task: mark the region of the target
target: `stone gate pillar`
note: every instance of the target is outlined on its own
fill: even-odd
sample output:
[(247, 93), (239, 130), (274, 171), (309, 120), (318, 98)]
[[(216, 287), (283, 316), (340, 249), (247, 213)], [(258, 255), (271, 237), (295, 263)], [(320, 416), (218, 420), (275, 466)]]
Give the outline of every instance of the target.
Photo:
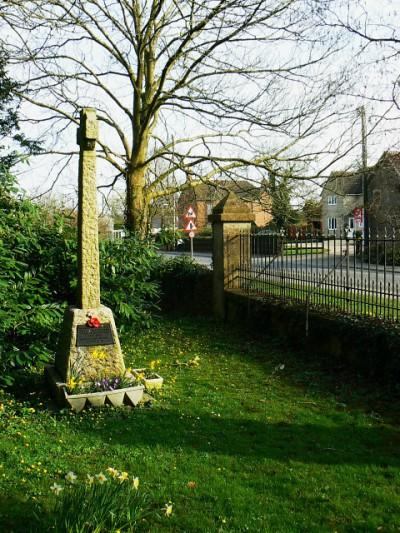
[(250, 240), (251, 225), (255, 218), (247, 204), (238, 198), (235, 193), (231, 192), (215, 206), (208, 220), (212, 223), (213, 241), (213, 302), (214, 316), (221, 319), (225, 319), (225, 288), (240, 288), (238, 273), (239, 266), (249, 265), (251, 257)]

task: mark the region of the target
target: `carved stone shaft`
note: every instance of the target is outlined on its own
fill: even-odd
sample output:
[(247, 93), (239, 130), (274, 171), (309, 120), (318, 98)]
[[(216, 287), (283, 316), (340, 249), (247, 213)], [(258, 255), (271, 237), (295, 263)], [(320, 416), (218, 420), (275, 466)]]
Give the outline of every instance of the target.
[(81, 111), (80, 120), (80, 127), (78, 133), (78, 140), (80, 147), (79, 174), (78, 234), (78, 307), (82, 309), (98, 308), (100, 304), (100, 282), (99, 259), (96, 175), (96, 153), (95, 148), (98, 128), (95, 109), (85, 108)]

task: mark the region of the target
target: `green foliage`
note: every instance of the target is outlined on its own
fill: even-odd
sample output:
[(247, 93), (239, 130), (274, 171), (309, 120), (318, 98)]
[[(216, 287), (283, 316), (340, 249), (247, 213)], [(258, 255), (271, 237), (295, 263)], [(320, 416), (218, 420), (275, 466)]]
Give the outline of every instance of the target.
[(156, 242), (159, 246), (173, 249), (176, 245), (177, 241), (184, 238), (185, 234), (182, 230), (170, 228), (163, 228), (156, 236)]
[(388, 238), (385, 243), (372, 238), (368, 249), (363, 251), (361, 244), (356, 248), (356, 252), (359, 258), (365, 263), (370, 263), (374, 265), (377, 263), (380, 265), (386, 265), (389, 269), (393, 266), (400, 266), (400, 249), (396, 240), (393, 244)]
[(306, 199), (302, 208), (302, 215), (306, 224), (311, 224), (313, 221), (321, 219), (322, 207), (321, 201), (319, 200), (308, 198), (310, 199)]
[(79, 482), (70, 485), (61, 490), (61, 486), (53, 485), (56, 489), (60, 490), (53, 513), (54, 519), (53, 527), (55, 532), (64, 533), (107, 533), (119, 530), (126, 531), (132, 531), (137, 524), (148, 512), (148, 505), (146, 496), (140, 491), (135, 488), (130, 480), (121, 481), (117, 478), (108, 478), (101, 473), (97, 476), (90, 477), (86, 483)]
[(7, 384), (12, 383), (12, 370), (48, 361), (55, 343), (55, 337), (62, 314), (61, 307), (69, 291), (68, 284), (68, 268), (64, 263), (66, 245), (61, 226), (56, 222), (47, 222), (43, 208), (33, 205), (30, 201), (16, 198), (11, 195), (15, 184), (8, 175), (8, 195), (4, 193), (0, 198), (0, 255), (2, 259), (2, 268), (0, 274), (0, 383)]
[(111, 308), (116, 314), (120, 327), (128, 324), (136, 328), (152, 326), (154, 315), (158, 308), (157, 303), (159, 296), (159, 286), (153, 275), (161, 260), (150, 240), (141, 238), (135, 235), (131, 235), (125, 239), (112, 241), (101, 241), (100, 246), (101, 292), (103, 303)]
[(7, 76), (6, 67), (7, 69), (7, 58), (2, 48), (0, 46), (0, 153), (0, 166), (4, 169), (8, 169), (21, 159), (21, 154), (15, 148), (6, 151), (6, 147), (3, 142), (8, 146), (11, 140), (17, 149), (25, 154), (36, 153), (40, 152), (40, 143), (26, 138), (19, 130), (18, 115), (16, 108), (15, 95), (15, 90), (18, 89), (18, 84)]
[(296, 214), (291, 204), (291, 198), (293, 194), (293, 183), (290, 172), (282, 177), (278, 177), (271, 173), (269, 180), (265, 185), (266, 190), (270, 196), (271, 202), (271, 207), (272, 221), (269, 225), (269, 227), (279, 230), (287, 227), (296, 222)]
[(180, 256), (168, 259), (161, 262), (157, 271), (157, 276), (160, 280), (167, 279), (172, 279), (177, 282), (189, 278), (194, 279), (202, 276), (210, 272), (207, 267), (196, 262), (190, 256)]
[(197, 236), (206, 237), (212, 237), (213, 234), (211, 226), (204, 226), (197, 232)]

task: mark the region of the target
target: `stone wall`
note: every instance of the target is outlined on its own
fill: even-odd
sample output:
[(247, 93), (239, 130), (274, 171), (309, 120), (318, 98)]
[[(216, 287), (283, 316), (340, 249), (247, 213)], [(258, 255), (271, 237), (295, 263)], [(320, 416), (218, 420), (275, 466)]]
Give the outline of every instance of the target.
[(376, 380), (396, 382), (400, 379), (400, 328), (377, 321), (339, 316), (330, 316), (323, 312), (311, 311), (309, 318), (309, 336), (305, 337), (305, 305), (285, 305), (279, 302), (255, 297), (249, 297), (239, 291), (230, 291), (225, 292), (226, 304), (226, 321), (237, 322), (259, 333), (281, 338), (290, 347), (325, 361), (327, 365), (342, 365), (369, 376)]

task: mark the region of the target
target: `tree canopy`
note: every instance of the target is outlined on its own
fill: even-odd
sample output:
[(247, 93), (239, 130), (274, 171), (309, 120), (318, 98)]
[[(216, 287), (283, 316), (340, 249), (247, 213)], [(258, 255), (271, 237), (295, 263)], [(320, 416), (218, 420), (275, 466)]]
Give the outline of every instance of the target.
[(334, 103), (338, 90), (347, 82), (334, 65), (334, 57), (340, 50), (338, 36), (320, 29), (321, 3), (313, 0), (166, 0), (38, 0), (34, 1), (8, 0), (0, 10), (0, 14), (8, 39), (8, 51), (21, 78), (17, 94), (31, 105), (26, 118), (51, 136), (48, 151), (70, 160), (77, 151), (65, 134), (71, 125), (77, 123), (79, 108), (89, 105), (96, 108), (102, 128), (98, 155), (112, 167), (110, 185), (122, 178), (126, 183), (127, 221), (130, 228), (145, 231), (150, 204), (158, 198), (218, 177), (261, 179), (269, 171), (283, 175), (298, 162), (300, 171), (321, 152), (336, 156), (337, 146), (322, 143), (319, 133), (333, 123), (335, 114)]
[(25, 155), (38, 152), (40, 144), (38, 142), (30, 140), (21, 132), (18, 119), (17, 103), (15, 100), (15, 92), (18, 88), (18, 84), (10, 78), (7, 72), (7, 57), (4, 51), (0, 47), (0, 172), (4, 181), (10, 168), (18, 162)]

